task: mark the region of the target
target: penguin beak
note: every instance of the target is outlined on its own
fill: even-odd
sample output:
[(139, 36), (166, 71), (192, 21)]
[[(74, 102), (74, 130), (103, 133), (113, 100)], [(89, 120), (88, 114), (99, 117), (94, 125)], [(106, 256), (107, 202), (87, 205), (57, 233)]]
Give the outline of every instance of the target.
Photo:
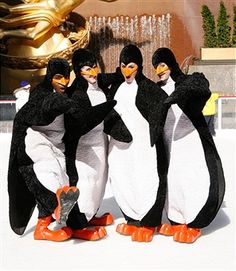
[(99, 71), (98, 67), (94, 67), (96, 68), (91, 68), (90, 70), (86, 71), (81, 71), (81, 75), (87, 75), (96, 77), (98, 75)]
[(68, 78), (66, 78), (63, 76), (57, 78), (53, 78), (52, 83), (54, 84), (54, 88), (57, 87), (55, 88), (60, 89), (60, 92), (64, 92), (69, 83), (70, 79)]
[(121, 71), (124, 76), (127, 77), (131, 76), (138, 68), (138, 66), (136, 66), (132, 68), (126, 67), (121, 67)]
[(158, 65), (156, 69), (155, 70), (155, 71), (158, 76), (167, 71), (168, 69), (169, 71), (169, 67), (167, 65), (163, 67), (164, 66), (160, 66)]
[(69, 79), (64, 77), (60, 80), (60, 82), (59, 83), (65, 87), (69, 84)]

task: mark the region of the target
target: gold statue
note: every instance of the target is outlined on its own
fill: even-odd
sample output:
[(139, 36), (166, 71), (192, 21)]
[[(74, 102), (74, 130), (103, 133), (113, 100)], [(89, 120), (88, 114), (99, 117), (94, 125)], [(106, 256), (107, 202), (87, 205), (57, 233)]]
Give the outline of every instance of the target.
[[(0, 28), (4, 29), (0, 31), (0, 39), (4, 37), (15, 37), (24, 38), (32, 40), (38, 39), (45, 34), (54, 27), (57, 27), (63, 23), (74, 8), (81, 4), (85, 0), (26, 0), (24, 4), (20, 4), (13, 6), (0, 2), (0, 8), (9, 11), (10, 15), (6, 18), (0, 18)], [(16, 29), (8, 29), (13, 28), (25, 26), (32, 26), (33, 23), (35, 25), (32, 27)]]
[[(69, 13), (86, 0), (24, 0), (24, 4), (19, 4), (15, 6), (11, 6), (5, 3), (0, 2), (0, 8), (10, 11), (10, 17), (4, 18), (0, 18), (0, 27), (6, 28), (10, 28), (21, 27), (25, 25), (36, 24), (33, 28), (6, 30), (0, 30), (0, 39), (5, 36), (10, 37), (20, 37), (33, 40), (39, 38), (47, 32), (52, 28), (58, 26), (64, 22), (69, 14)], [(116, 0), (102, 0), (100, 1), (111, 2)]]
[[(2, 50), (0, 55), (1, 61), (1, 76), (6, 73), (11, 76), (13, 81), (15, 73), (17, 78), (22, 74), (22, 70), (35, 70), (29, 72), (28, 78), (20, 78), (31, 82), (38, 76), (44, 75), (46, 66), (48, 61), (51, 57), (63, 57), (70, 61), (71, 55), (77, 48), (86, 47), (89, 41), (89, 24), (83, 17), (76, 13), (71, 12), (85, 0), (23, 0), (23, 3), (15, 5), (10, 5), (4, 2), (0, 2), (0, 11), (4, 11), (4, 16), (0, 18), (0, 37)], [(70, 31), (65, 25), (72, 25), (74, 30)], [(106, 2), (112, 2), (117, 0), (99, 0)]]

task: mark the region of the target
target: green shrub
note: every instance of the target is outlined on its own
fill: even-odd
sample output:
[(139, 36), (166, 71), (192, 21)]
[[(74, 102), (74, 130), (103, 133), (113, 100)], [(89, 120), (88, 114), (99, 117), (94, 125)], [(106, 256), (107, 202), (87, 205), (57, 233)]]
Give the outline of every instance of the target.
[[(217, 26), (215, 26), (215, 21), (214, 17), (207, 5), (202, 5), (201, 15), (202, 15), (203, 22), (202, 26), (204, 31), (204, 47), (210, 47), (208, 48), (217, 47), (229, 47), (233, 46), (236, 47), (236, 6), (233, 7), (234, 16), (233, 21), (233, 30), (231, 30), (229, 18), (231, 17), (228, 15), (223, 1), (221, 1), (220, 4), (219, 12), (217, 20)], [(232, 33), (232, 39), (231, 36), (231, 31)]]
[(203, 22), (204, 38), (204, 47), (208, 47), (209, 48), (213, 47), (217, 47), (217, 39), (215, 25), (214, 17), (207, 5), (203, 5), (202, 8), (201, 15), (202, 13)]
[(236, 6), (234, 6), (233, 9), (234, 14), (233, 23), (233, 27), (232, 42), (232, 46), (235, 47), (236, 47)]
[(230, 17), (227, 13), (223, 1), (220, 2), (219, 16), (218, 14), (217, 24), (217, 28), (216, 32), (217, 38), (218, 47), (230, 47), (231, 45), (231, 39), (230, 30), (231, 30), (229, 22), (229, 17)]

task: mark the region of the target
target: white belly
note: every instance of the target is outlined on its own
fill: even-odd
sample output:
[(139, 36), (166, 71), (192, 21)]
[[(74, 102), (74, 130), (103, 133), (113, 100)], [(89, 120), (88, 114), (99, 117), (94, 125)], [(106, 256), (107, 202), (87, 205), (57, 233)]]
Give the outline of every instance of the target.
[[(105, 192), (105, 188), (107, 181), (107, 173), (108, 169), (107, 164), (107, 150), (108, 146), (107, 137), (103, 132), (103, 122), (98, 125), (92, 130), (80, 138), (76, 154), (76, 165), (77, 171), (79, 175), (78, 187), (80, 191), (80, 196), (78, 200), (79, 206), (81, 212), (85, 213), (86, 217), (89, 221), (96, 213), (99, 208), (103, 198)], [(92, 105), (96, 105), (106, 101), (104, 93), (99, 89), (94, 89), (91, 85), (87, 92)]]
[[(209, 194), (210, 178), (201, 141), (197, 131), (191, 124), (190, 120), (186, 121), (187, 117), (185, 115), (185, 122), (179, 126), (179, 132), (178, 130), (178, 126), (174, 125), (176, 129), (173, 134), (172, 139), (168, 139), (170, 151), (170, 162), (168, 174), (168, 189), (167, 202), (166, 206), (169, 220), (183, 224), (187, 224), (193, 221), (196, 217), (206, 202)], [(185, 136), (181, 137), (175, 135), (179, 134), (184, 135), (185, 130)], [(181, 116), (180, 121), (183, 120), (183, 116)], [(168, 129), (171, 129), (169, 125)]]
[(151, 148), (150, 141), (149, 126), (147, 122), (142, 116), (135, 105), (135, 101), (137, 90), (137, 85), (135, 81), (135, 84), (128, 85), (125, 83), (120, 86), (115, 96), (115, 100), (117, 100), (117, 105), (115, 108), (122, 118), (127, 127), (132, 134), (133, 140), (131, 143), (125, 143), (119, 142), (111, 138), (109, 146), (109, 175), (114, 195), (118, 204), (124, 213), (135, 220), (140, 220), (143, 218), (153, 205), (156, 199), (159, 182), (157, 171), (156, 153), (155, 148)]

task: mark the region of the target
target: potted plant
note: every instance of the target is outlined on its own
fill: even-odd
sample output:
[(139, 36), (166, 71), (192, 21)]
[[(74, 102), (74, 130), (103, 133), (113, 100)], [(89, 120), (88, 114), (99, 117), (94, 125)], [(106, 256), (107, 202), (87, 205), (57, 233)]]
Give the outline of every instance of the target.
[(204, 40), (204, 48), (201, 48), (201, 60), (213, 60), (232, 59), (236, 59), (236, 27), (235, 28), (236, 20), (236, 8), (234, 5), (234, 21), (232, 35), (231, 39), (231, 33), (230, 22), (229, 20), (230, 16), (228, 15), (225, 7), (223, 1), (221, 1), (220, 4), (219, 12), (217, 21), (217, 25), (215, 25), (215, 21), (214, 16), (211, 12), (207, 5), (202, 5), (202, 10), (201, 12), (203, 20)]

